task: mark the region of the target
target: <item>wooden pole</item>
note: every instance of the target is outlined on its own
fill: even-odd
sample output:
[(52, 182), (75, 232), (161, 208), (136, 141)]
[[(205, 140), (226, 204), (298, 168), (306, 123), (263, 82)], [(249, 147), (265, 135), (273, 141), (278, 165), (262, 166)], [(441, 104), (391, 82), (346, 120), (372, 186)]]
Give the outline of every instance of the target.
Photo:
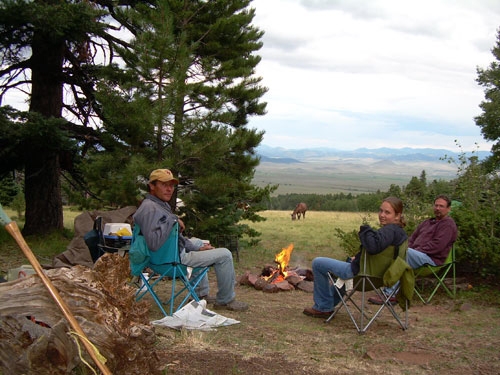
[(52, 297), (56, 302), (71, 326), (78, 335), (81, 341), (89, 354), (104, 375), (112, 375), (112, 374), (103, 361), (100, 360), (98, 356), (97, 349), (91, 344), (83, 330), (67, 305), (60, 295), (58, 291), (43, 271), (37, 259), (29, 247), (21, 233), (17, 224), (17, 223), (10, 220), (3, 210), (2, 206), (0, 204), (0, 224), (4, 225), (6, 229), (15, 240), (46, 287)]

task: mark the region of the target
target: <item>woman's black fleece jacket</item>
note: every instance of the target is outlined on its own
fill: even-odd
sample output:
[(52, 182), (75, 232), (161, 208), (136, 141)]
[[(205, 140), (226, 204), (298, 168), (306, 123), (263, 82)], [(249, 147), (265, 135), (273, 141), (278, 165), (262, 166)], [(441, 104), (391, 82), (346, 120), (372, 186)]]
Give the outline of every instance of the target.
[[(362, 247), (370, 254), (376, 254), (381, 252), (391, 245), (398, 246), (402, 244), (408, 237), (406, 233), (402, 227), (396, 224), (388, 224), (377, 230), (375, 230), (368, 225), (362, 225), (358, 234)], [(361, 252), (358, 252), (351, 263), (351, 267), (354, 275), (358, 275), (360, 268), (360, 262)]]

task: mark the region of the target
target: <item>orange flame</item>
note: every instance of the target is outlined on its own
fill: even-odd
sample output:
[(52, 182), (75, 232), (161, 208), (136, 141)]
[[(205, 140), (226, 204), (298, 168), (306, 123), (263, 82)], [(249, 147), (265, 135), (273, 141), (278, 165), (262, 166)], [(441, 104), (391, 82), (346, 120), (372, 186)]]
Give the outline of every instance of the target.
[(275, 261), (278, 265), (278, 267), (280, 271), (284, 276), (285, 277), (287, 276), (287, 272), (285, 271), (289, 263), (292, 251), (293, 251), (294, 246), (295, 245), (291, 244), (287, 247), (282, 249), (282, 251), (275, 256)]

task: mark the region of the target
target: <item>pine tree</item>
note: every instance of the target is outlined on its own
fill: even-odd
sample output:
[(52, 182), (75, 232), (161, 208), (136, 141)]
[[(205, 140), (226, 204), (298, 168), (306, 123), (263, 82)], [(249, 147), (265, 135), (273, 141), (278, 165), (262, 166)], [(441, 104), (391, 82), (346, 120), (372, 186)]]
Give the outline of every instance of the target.
[(492, 51), (495, 61), (493, 61), (487, 69), (479, 68), (477, 70), (478, 75), (477, 82), (484, 87), (485, 93), (485, 100), (479, 105), (483, 113), (475, 118), (476, 125), (480, 127), (483, 137), (487, 140), (494, 141), (492, 148), (493, 155), (486, 165), (490, 165), (490, 169), (497, 169), (500, 165), (500, 29), (498, 29), (497, 42)]
[[(250, 183), (258, 160), (254, 152), (264, 134), (247, 127), (249, 116), (265, 114), (265, 104), (259, 100), (266, 91), (253, 71), (261, 58), (254, 53), (261, 47), (262, 32), (250, 25), (255, 13), (244, 0), (193, 1), (165, 0), (110, 2), (105, 0), (83, 1), (57, 0), (6, 0), (0, 4), (0, 46), (3, 50), (0, 77), (0, 97), (13, 88), (22, 88), (29, 92), (30, 105), (28, 113), (6, 110), (2, 113), (0, 144), (8, 146), (1, 150), (0, 173), (19, 168), (25, 169), (26, 221), (23, 234), (45, 233), (62, 227), (61, 173), (67, 173), (78, 182), (86, 182), (101, 204), (115, 206), (138, 203), (140, 175), (146, 177), (152, 168), (169, 167), (185, 181), (184, 199), (190, 201), (194, 223), (221, 210), (235, 223), (241, 216), (257, 219), (258, 203), (242, 215), (234, 208), (242, 202), (259, 202), (267, 197), (272, 187), (258, 189)], [(220, 225), (208, 222), (207, 229)]]
[[(274, 187), (258, 188), (252, 185), (254, 171), (259, 162), (254, 150), (262, 142), (263, 133), (247, 127), (249, 116), (264, 115), (266, 103), (258, 102), (267, 89), (259, 85), (262, 79), (253, 75), (260, 58), (254, 54), (261, 46), (262, 32), (251, 25), (255, 10), (248, 9), (249, 1), (201, 1), (159, 0), (155, 8), (140, 6), (130, 10), (126, 15), (143, 29), (130, 41), (134, 54), (121, 53), (128, 65), (123, 72), (121, 85), (109, 80), (102, 88), (101, 102), (114, 109), (108, 116), (108, 128), (113, 123), (113, 134), (120, 130), (133, 153), (128, 153), (129, 160), (141, 158), (143, 162), (132, 165), (144, 167), (142, 171), (130, 169), (146, 178), (153, 168), (168, 168), (181, 178), (180, 197), (185, 204), (179, 213), (187, 215), (185, 221), (197, 235), (211, 235), (228, 230), (251, 233), (250, 228), (235, 224), (243, 217), (252, 220), (260, 220), (256, 213)], [(132, 173), (125, 173), (127, 162), (122, 149), (115, 159), (110, 157), (109, 149), (104, 152), (97, 151), (91, 155), (87, 168), (107, 174), (111, 165), (115, 167), (115, 176), (95, 181), (97, 191), (109, 191), (107, 185), (126, 174), (133, 180)], [(241, 203), (245, 204), (246, 210), (241, 210)], [(107, 105), (112, 100), (115, 106)]]
[(116, 57), (114, 53), (109, 54), (116, 44), (127, 45), (109, 33), (115, 29), (116, 23), (128, 24), (119, 18), (120, 13), (115, 11), (117, 7), (105, 0), (83, 1), (57, 0), (5, 0), (0, 3), (0, 48), (1, 52), (0, 89), (0, 98), (9, 91), (17, 89), (29, 93), (29, 112), (5, 111), (1, 125), (3, 130), (0, 143), (9, 146), (1, 151), (0, 173), (24, 167), (25, 174), (26, 219), (23, 234), (41, 234), (63, 228), (62, 203), (60, 177), (64, 170), (77, 176), (75, 163), (88, 143), (97, 142), (98, 133), (94, 131), (97, 117), (102, 116), (101, 110), (93, 95), (98, 69), (103, 64), (102, 57), (108, 57), (110, 64)]

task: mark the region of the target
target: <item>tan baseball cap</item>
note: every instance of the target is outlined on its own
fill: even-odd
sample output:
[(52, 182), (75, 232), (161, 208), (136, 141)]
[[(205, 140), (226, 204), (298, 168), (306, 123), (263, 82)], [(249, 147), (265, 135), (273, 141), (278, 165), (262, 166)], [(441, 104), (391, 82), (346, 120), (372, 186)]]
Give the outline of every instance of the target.
[(169, 169), (157, 169), (153, 171), (152, 171), (149, 178), (149, 183), (150, 183), (157, 180), (162, 182), (173, 181), (177, 184), (179, 183), (179, 180), (174, 177), (172, 173)]

